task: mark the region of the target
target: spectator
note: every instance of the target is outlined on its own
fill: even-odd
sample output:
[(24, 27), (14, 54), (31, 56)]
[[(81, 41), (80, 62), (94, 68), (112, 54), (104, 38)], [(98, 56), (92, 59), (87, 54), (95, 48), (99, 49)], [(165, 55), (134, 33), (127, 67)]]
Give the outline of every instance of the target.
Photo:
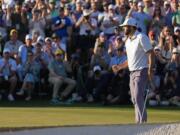
[(179, 4), (178, 0), (172, 0), (172, 7), (174, 11), (172, 18), (172, 24), (175, 28), (175, 26), (179, 26), (180, 24), (180, 15), (178, 7), (179, 7), (178, 2)]
[(101, 67), (99, 65), (95, 65), (93, 68), (93, 75), (87, 78), (86, 84), (85, 84), (87, 92), (87, 101), (88, 103), (96, 101), (96, 102), (98, 101), (102, 101), (102, 100), (105, 95), (106, 90), (109, 78), (108, 80), (108, 76), (107, 78), (106, 74), (102, 74), (101, 69)]
[(161, 94), (161, 99), (162, 101), (166, 100), (166, 101), (172, 97), (176, 95), (179, 90), (179, 78), (178, 74), (179, 75), (178, 71), (179, 65), (178, 56), (179, 58), (179, 52), (177, 48), (174, 48), (172, 52), (172, 56), (171, 60), (166, 66), (166, 72), (164, 80), (164, 88)]
[(17, 66), (15, 61), (14, 60), (10, 58), (10, 53), (11, 53), (9, 49), (7, 48), (6, 47), (3, 51), (3, 58), (0, 59), (0, 84), (2, 85), (6, 82), (10, 83), (10, 85), (8, 93), (8, 100), (10, 101), (14, 101), (15, 99), (13, 95), (14, 92), (16, 87), (17, 81), (16, 70)]
[(29, 21), (29, 30), (31, 35), (33, 34), (31, 33), (35, 30), (39, 32), (39, 35), (43, 36), (44, 38), (45, 36), (45, 30), (44, 32), (46, 23), (44, 19), (44, 18), (41, 17), (42, 12), (40, 11), (42, 10), (33, 10), (32, 13), (32, 20)]
[(154, 11), (153, 16), (151, 17), (153, 17), (152, 21), (150, 25), (150, 29), (151, 29), (155, 32), (157, 36), (156, 39), (160, 38), (158, 37), (160, 34), (160, 33), (165, 25), (165, 19), (161, 12), (161, 8), (159, 7), (157, 8), (155, 8)]
[(86, 9), (86, 10), (83, 11), (83, 14), (76, 24), (76, 27), (80, 27), (80, 30), (79, 35), (86, 35), (84, 36), (91, 35), (95, 35), (96, 33), (95, 29), (97, 28), (97, 23), (96, 19), (90, 17), (91, 13), (91, 11)]
[(99, 44), (97, 47), (97, 48), (91, 58), (91, 60), (90, 64), (91, 70), (95, 65), (99, 65), (102, 69), (103, 71), (107, 71), (109, 63), (109, 59), (110, 60), (108, 55), (107, 52), (104, 51), (104, 48), (102, 44)]
[(107, 36), (108, 38), (113, 35), (114, 31), (114, 26), (118, 26), (121, 21), (122, 23), (122, 17), (121, 15), (117, 15), (115, 12), (115, 6), (111, 4), (111, 5), (108, 6), (108, 11), (107, 15), (106, 13), (102, 22), (102, 27), (103, 25), (102, 29), (103, 31)]
[(112, 56), (116, 55), (117, 48), (122, 47), (123, 47), (124, 43), (122, 37), (121, 36), (117, 36), (114, 41), (115, 42), (112, 42), (109, 46), (108, 53)]
[(154, 31), (152, 30), (150, 30), (148, 34), (148, 36), (150, 40), (152, 46), (154, 47), (158, 45), (158, 43), (156, 39), (156, 35)]
[(32, 94), (35, 84), (35, 83), (39, 81), (40, 68), (39, 64), (35, 61), (33, 57), (34, 57), (33, 52), (30, 52), (30, 50), (27, 54), (27, 60), (25, 64), (24, 66), (23, 64), (24, 73), (24, 77), (23, 84), (20, 91), (15, 94), (19, 95), (19, 96), (24, 95), (24, 92), (27, 92), (27, 98), (26, 96), (25, 100), (28, 101), (32, 99)]
[(66, 16), (65, 16), (64, 12), (64, 8), (61, 7), (59, 10), (59, 16), (58, 16), (54, 18), (52, 18), (52, 31), (58, 35), (56, 36), (63, 38), (61, 39), (64, 44), (67, 45), (67, 41), (71, 33), (68, 33), (68, 28), (72, 26), (72, 23), (70, 19)]
[(59, 104), (60, 102), (58, 98), (59, 97), (58, 94), (60, 88), (63, 84), (67, 84), (66, 88), (63, 91), (61, 90), (60, 100), (65, 100), (71, 93), (75, 87), (76, 83), (75, 80), (72, 79), (67, 76), (67, 71), (71, 72), (71, 69), (68, 70), (67, 66), (64, 63), (63, 58), (64, 60), (64, 55), (62, 50), (58, 49), (57, 49), (55, 53), (55, 59), (50, 63), (48, 67), (50, 72), (49, 73), (49, 82), (53, 84), (53, 93), (51, 102), (54, 104)]
[(138, 29), (138, 30), (146, 34), (147, 34), (148, 29), (151, 21), (151, 16), (148, 14), (144, 12), (144, 4), (143, 2), (139, 2), (138, 4), (138, 8), (137, 12), (132, 9), (129, 11), (128, 16), (128, 17), (132, 17), (136, 19), (138, 24), (137, 23)]
[(34, 47), (32, 45), (32, 35), (28, 34), (27, 34), (25, 38), (25, 45), (22, 45), (19, 47), (18, 56), (21, 58), (22, 64), (25, 64), (27, 60), (27, 56), (28, 52), (33, 52), (34, 51)]
[(111, 61), (109, 67), (113, 72), (112, 78), (108, 87), (108, 94), (107, 99), (106, 99), (108, 104), (122, 103), (127, 102), (128, 98), (128, 92), (129, 88), (128, 87), (128, 83), (127, 83), (129, 79), (127, 73), (128, 73), (126, 69), (121, 70), (121, 68), (119, 71), (118, 65), (127, 62), (127, 57), (124, 50), (124, 46), (121, 46), (116, 48), (116, 54), (115, 56), (111, 58)]
[(18, 33), (16, 29), (12, 29), (10, 32), (10, 40), (5, 43), (5, 48), (11, 49), (10, 50), (11, 54), (10, 54), (13, 58), (15, 54), (16, 56), (18, 53), (19, 48), (23, 43), (19, 40), (18, 39)]

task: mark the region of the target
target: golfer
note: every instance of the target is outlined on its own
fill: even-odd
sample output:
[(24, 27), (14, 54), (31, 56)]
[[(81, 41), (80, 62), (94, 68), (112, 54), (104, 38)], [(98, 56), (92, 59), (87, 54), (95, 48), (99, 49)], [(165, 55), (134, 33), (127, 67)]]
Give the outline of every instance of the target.
[(150, 80), (152, 77), (153, 54), (152, 46), (148, 37), (144, 34), (137, 31), (137, 24), (135, 19), (131, 18), (127, 18), (124, 22), (124, 23), (119, 26), (123, 27), (124, 33), (127, 37), (126, 42), (125, 40), (125, 45), (127, 56), (127, 61), (130, 73), (130, 86), (131, 98), (135, 108), (135, 119), (136, 123), (143, 123), (147, 121), (147, 117), (146, 106), (144, 109), (144, 95), (147, 82), (149, 77)]

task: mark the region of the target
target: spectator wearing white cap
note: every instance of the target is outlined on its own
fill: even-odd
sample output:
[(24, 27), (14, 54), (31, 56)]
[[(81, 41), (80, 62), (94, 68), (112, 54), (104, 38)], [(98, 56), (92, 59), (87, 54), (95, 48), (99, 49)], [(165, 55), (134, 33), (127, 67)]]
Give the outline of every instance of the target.
[(6, 47), (3, 51), (3, 56), (0, 60), (0, 82), (1, 86), (6, 82), (8, 82), (10, 85), (8, 89), (8, 99), (9, 101), (13, 101), (15, 100), (13, 94), (15, 90), (17, 82), (16, 71), (17, 66), (15, 60), (11, 59), (10, 56), (10, 50), (7, 48)]
[(115, 12), (115, 6), (111, 4), (108, 6), (108, 11), (107, 15), (106, 13), (102, 22), (102, 29), (105, 34), (109, 37), (113, 35), (114, 33), (114, 26), (118, 26), (121, 21), (122, 21), (122, 17), (121, 15), (117, 15)]
[(166, 15), (170, 12), (171, 8), (170, 2), (167, 0), (165, 2), (164, 0), (164, 5), (163, 6), (165, 11), (165, 15)]
[(79, 35), (86, 35), (84, 36), (91, 35), (95, 35), (96, 33), (97, 23), (96, 19), (95, 19), (90, 16), (92, 12), (91, 11), (91, 10), (86, 9), (83, 11), (83, 15), (79, 19), (76, 24), (75, 23), (76, 28), (80, 28)]
[(180, 27), (175, 27), (174, 30), (174, 38), (176, 49), (177, 47), (179, 51), (180, 49)]
[(152, 18), (151, 17), (151, 16), (144, 12), (144, 3), (142, 2), (138, 2), (138, 10), (137, 12), (131, 9), (128, 14), (129, 17), (132, 17), (136, 19), (137, 21), (137, 25), (139, 30), (145, 34), (147, 34), (147, 30), (150, 24)]
[(25, 45), (21, 45), (19, 48), (18, 53), (19, 57), (21, 58), (22, 64), (26, 64), (25, 63), (27, 60), (27, 56), (28, 52), (33, 52), (34, 50), (34, 48), (32, 44), (32, 35), (31, 34), (27, 34), (25, 38)]

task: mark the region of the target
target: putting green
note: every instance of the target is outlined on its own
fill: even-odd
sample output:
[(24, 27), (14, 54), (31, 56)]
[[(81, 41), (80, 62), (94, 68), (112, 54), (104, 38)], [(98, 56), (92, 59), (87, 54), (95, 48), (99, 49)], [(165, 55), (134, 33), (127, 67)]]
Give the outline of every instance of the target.
[[(132, 107), (120, 107), (122, 106), (114, 107), (65, 107), (60, 106), (56, 107), (1, 107), (0, 110), (0, 128), (6, 128), (29, 127), (40, 127), (63, 126), (69, 126), (90, 125), (99, 125), (122, 124), (133, 124), (134, 122), (134, 111)], [(152, 108), (148, 109), (148, 123), (163, 123), (176, 122), (180, 122), (180, 109), (178, 108)]]

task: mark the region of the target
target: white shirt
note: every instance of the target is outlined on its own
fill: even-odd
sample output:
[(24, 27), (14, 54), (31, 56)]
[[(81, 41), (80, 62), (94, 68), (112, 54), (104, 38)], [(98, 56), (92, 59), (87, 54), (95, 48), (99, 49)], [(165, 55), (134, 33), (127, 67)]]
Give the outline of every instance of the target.
[(120, 23), (122, 20), (122, 16), (116, 14), (112, 15), (108, 14), (104, 14), (104, 18), (102, 23), (103, 27), (102, 29), (105, 34), (114, 34), (114, 26), (115, 26), (113, 22), (111, 21), (110, 16), (112, 16), (113, 20), (118, 22), (120, 25)]
[[(90, 34), (91, 35), (95, 35), (96, 33), (96, 29), (92, 30), (91, 30), (90, 26), (86, 23), (83, 22), (80, 26), (80, 30), (79, 34), (82, 35), (88, 35), (87, 31), (90, 31), (89, 35)], [(90, 22), (92, 26), (97, 27), (97, 23), (96, 19), (92, 18), (90, 18)]]
[(127, 39), (125, 44), (127, 55), (129, 70), (132, 71), (140, 70), (148, 67), (148, 55), (145, 53), (152, 49), (152, 46), (149, 39), (145, 34), (141, 33), (140, 33), (136, 31), (132, 38), (131, 39), (129, 38)]

